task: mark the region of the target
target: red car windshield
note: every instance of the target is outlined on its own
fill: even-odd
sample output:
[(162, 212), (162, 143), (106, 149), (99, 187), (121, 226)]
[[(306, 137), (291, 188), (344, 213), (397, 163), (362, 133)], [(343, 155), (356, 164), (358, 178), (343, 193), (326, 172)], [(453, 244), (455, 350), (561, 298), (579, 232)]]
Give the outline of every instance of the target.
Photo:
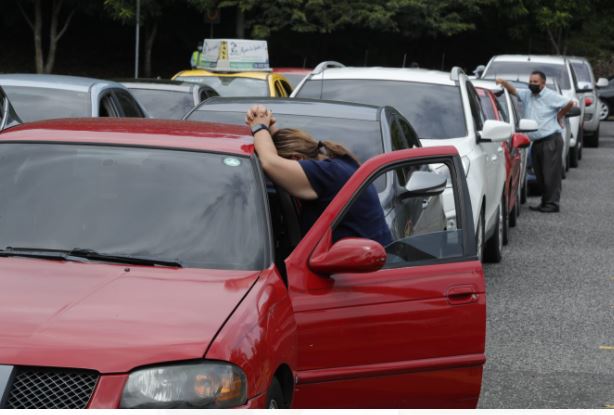
[(250, 158), (190, 151), (91, 145), (8, 143), (0, 146), (0, 249), (15, 247), (68, 250), (77, 248), (94, 250), (104, 254), (152, 258), (178, 262), (185, 267), (252, 270), (264, 269), (267, 251), (266, 220), (262, 190)]

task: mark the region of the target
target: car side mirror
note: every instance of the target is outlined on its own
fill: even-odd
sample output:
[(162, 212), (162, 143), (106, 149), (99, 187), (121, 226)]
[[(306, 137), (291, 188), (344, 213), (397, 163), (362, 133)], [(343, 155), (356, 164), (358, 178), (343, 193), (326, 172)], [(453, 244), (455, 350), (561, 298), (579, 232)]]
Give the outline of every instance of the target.
[(608, 87), (609, 83), (609, 81), (605, 78), (599, 78), (596, 84), (596, 87), (599, 88), (604, 88)]
[(405, 191), (399, 195), (400, 200), (412, 197), (423, 197), (436, 196), (440, 194), (445, 190), (447, 183), (447, 177), (443, 175), (427, 171), (414, 171), (412, 174), (405, 187)]
[(309, 266), (314, 272), (327, 275), (339, 273), (364, 273), (377, 271), (385, 264), (387, 257), (384, 247), (379, 243), (370, 239), (360, 238), (346, 238), (334, 243), (327, 252), (314, 256), (309, 259)]
[(539, 127), (536, 121), (532, 119), (520, 119), (518, 127), (517, 132), (524, 133), (529, 133), (537, 131)]
[(505, 141), (510, 138), (513, 132), (513, 127), (508, 123), (501, 121), (492, 120), (488, 120), (484, 123), (482, 131), (479, 133), (480, 141), (493, 142), (501, 142)]
[(581, 111), (579, 107), (575, 106), (564, 116), (568, 118), (577, 117), (581, 115)]
[(515, 134), (513, 137), (512, 142), (512, 146), (519, 149), (522, 148), (526, 148), (530, 146), (531, 142), (527, 136), (523, 134)]

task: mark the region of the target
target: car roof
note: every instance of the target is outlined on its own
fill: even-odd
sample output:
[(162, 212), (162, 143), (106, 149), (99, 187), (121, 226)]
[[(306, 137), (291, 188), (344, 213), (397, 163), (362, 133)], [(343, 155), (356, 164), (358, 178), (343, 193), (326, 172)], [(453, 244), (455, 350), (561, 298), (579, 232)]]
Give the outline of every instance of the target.
[(313, 69), (308, 68), (296, 67), (276, 67), (278, 68), (273, 68), (273, 72), (276, 73), (280, 73), (299, 74), (307, 74), (311, 73)]
[(123, 80), (119, 82), (129, 89), (143, 89), (167, 91), (190, 92), (195, 88), (202, 87), (212, 89), (204, 84), (167, 80)]
[(496, 84), (497, 83), (493, 80), (471, 80), (471, 83), (477, 88), (487, 89), (495, 92), (502, 91), (502, 87)]
[(124, 88), (121, 84), (111, 81), (85, 77), (61, 75), (33, 74), (0, 74), (0, 85), (7, 86), (23, 86), (74, 91), (83, 92), (88, 92), (95, 84), (106, 84), (113, 87)]
[(345, 102), (300, 98), (240, 97), (211, 97), (198, 106), (194, 111), (215, 111), (238, 112), (247, 112), (250, 106), (256, 104), (262, 104), (266, 106), (275, 114), (295, 115), (373, 121), (378, 121), (383, 107)]
[(455, 85), (455, 81), (451, 80), (450, 73), (441, 71), (416, 68), (367, 67), (347, 67), (339, 68), (335, 67), (326, 69), (320, 73), (312, 75), (310, 79), (320, 80), (323, 76), (325, 80), (331, 79), (384, 80), (390, 80), (447, 85)]
[(497, 55), (492, 58), (493, 62), (499, 61), (512, 62), (533, 62), (542, 63), (561, 64), (565, 64), (565, 57), (561, 56), (553, 55)]
[(216, 123), (185, 121), (124, 118), (75, 118), (71, 119), (56, 119), (22, 124), (0, 132), (0, 142), (49, 142), (103, 144), (133, 146), (160, 147), (187, 150), (227, 153), (249, 156), (254, 153), (253, 140), (247, 127)]

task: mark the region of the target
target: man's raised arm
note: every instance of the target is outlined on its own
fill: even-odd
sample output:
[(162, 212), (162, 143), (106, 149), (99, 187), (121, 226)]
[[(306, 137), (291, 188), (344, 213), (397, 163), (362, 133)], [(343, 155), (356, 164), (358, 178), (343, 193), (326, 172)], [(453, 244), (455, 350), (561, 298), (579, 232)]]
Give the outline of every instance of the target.
[(511, 94), (515, 96), (517, 96), (517, 90), (511, 83), (506, 80), (497, 77), (496, 82), (499, 86), (500, 85), (504, 88)]

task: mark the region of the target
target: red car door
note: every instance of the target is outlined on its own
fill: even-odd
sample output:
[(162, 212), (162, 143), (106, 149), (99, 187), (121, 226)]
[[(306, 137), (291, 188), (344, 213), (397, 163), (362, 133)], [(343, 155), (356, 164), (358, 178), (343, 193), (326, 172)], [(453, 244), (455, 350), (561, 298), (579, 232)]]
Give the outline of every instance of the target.
[[(299, 408), (385, 408), (415, 407), (446, 408), (475, 407), (479, 396), (484, 361), (486, 300), (482, 267), (476, 256), (471, 206), (462, 165), (454, 147), (435, 147), (397, 151), (381, 155), (364, 163), (342, 189), (286, 261), (289, 291), (298, 327), (299, 361), (295, 373), (297, 382), (292, 406)], [(338, 272), (327, 275), (313, 271), (315, 258), (331, 250), (335, 226), (361, 191), (390, 170), (394, 170), (405, 187), (400, 187), (393, 199), (400, 203), (382, 206), (394, 241), (386, 247), (387, 259), (383, 268), (372, 272)], [(443, 208), (437, 196), (417, 196), (419, 203), (405, 203), (413, 175), (425, 173), (425, 165), (448, 166), (448, 189), (453, 188), (456, 219), (443, 224), (433, 222), (432, 228), (413, 234), (412, 224), (421, 213), (415, 209)]]

